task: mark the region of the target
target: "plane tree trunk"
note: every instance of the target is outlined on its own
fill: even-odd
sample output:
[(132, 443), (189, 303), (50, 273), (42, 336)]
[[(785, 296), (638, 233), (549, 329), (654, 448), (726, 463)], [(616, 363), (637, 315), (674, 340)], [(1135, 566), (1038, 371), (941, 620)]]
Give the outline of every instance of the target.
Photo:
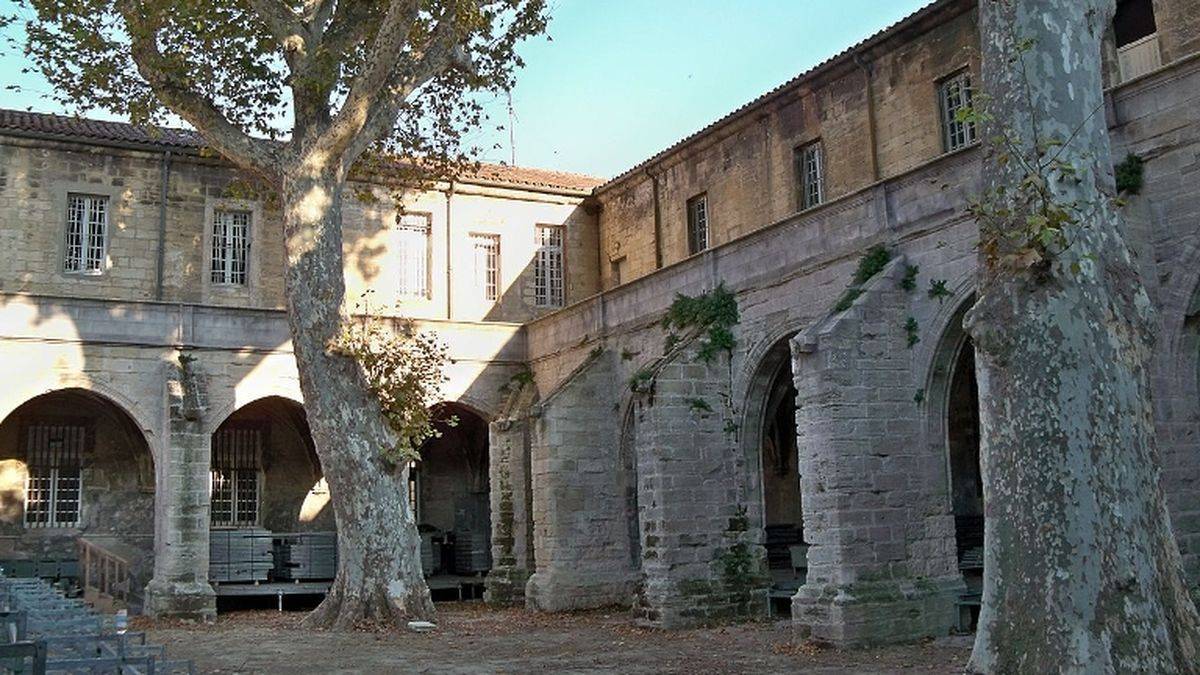
[[(1112, 161), (1103, 108), (1100, 47), (1115, 7), (1115, 0), (980, 0), (983, 89), (989, 97), (984, 139), (1008, 135), (1011, 143), (985, 147), (979, 300), (967, 320), (977, 350), (982, 438), (981, 456), (986, 516), (983, 605), (969, 669), (976, 672), (1196, 672), (1200, 632), (1196, 611), (1187, 591), (1161, 484), (1150, 385), (1155, 315), (1126, 241), (1119, 211), (1113, 203)], [(1057, 208), (1074, 215), (1059, 223), (1062, 232), (1045, 232), (1039, 218)], [(1044, 175), (1046, 200), (1021, 201), (1017, 196), (1039, 188), (1038, 178), (1021, 188), (1030, 176)]]
[(395, 439), (355, 360), (332, 352), (326, 347), (339, 333), (346, 318), (342, 242), (342, 201), (345, 179), (344, 170), (302, 167), (284, 174), (281, 189), (286, 247), (286, 293), (289, 323), (301, 387), (316, 450), (330, 490), (338, 531), (338, 569), (332, 588), (320, 606), (304, 620), (307, 627), (348, 628), (361, 620), (396, 624), (408, 618), (432, 619), (434, 611), (420, 563), (419, 539), (408, 497), (407, 466), (395, 466), (384, 459), (383, 450), (395, 446)]

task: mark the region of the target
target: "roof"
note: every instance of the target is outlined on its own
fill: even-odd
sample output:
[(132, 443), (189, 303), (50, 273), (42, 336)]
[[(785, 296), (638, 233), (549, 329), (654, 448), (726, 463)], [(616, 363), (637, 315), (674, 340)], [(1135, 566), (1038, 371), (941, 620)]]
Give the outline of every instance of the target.
[[(87, 118), (0, 108), (0, 134), (25, 135), (68, 141), (144, 146), (150, 149), (198, 150), (206, 144), (200, 134), (192, 130), (166, 127), (145, 127), (122, 122), (96, 120)], [(553, 170), (484, 163), (475, 171), (459, 176), (458, 180), (469, 182), (477, 181), (510, 186), (588, 193), (604, 182), (603, 178)]]
[(856, 55), (880, 44), (905, 30), (912, 28), (950, 7), (957, 5), (965, 10), (975, 5), (964, 0), (934, 0), (924, 7), (824, 61), (747, 103), (701, 129), (685, 137), (649, 158), (609, 180), (595, 189), (597, 193), (612, 187), (681, 149), (696, 140), (734, 121), (791, 90), (799, 84), (811, 79), (822, 73), (850, 60)]

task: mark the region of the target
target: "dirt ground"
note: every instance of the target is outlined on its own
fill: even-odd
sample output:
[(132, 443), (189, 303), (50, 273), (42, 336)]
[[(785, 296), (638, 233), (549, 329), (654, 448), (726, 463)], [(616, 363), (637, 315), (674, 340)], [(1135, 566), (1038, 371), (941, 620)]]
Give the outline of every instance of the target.
[(199, 673), (376, 673), (415, 672), (448, 673), (502, 672), (639, 673), (754, 673), (779, 672), (834, 673), (960, 673), (969, 653), (970, 638), (958, 637), (910, 646), (846, 651), (820, 648), (797, 639), (787, 622), (763, 622), (715, 628), (674, 631), (640, 628), (632, 625), (627, 612), (601, 611), (548, 615), (516, 609), (494, 610), (477, 603), (439, 604), (438, 628), (424, 635), (405, 631), (307, 632), (297, 626), (305, 612), (243, 611), (226, 613), (213, 625), (137, 621), (134, 628), (148, 631), (151, 642), (166, 645), (169, 657), (192, 659)]

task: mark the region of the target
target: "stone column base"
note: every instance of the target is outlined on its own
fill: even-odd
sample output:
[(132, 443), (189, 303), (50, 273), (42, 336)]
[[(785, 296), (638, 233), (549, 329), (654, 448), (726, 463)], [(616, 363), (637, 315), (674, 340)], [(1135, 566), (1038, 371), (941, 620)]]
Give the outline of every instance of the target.
[(911, 642), (928, 637), (939, 637), (949, 634), (958, 624), (956, 602), (966, 587), (960, 575), (935, 579), (907, 579), (875, 581), (862, 581), (850, 584), (804, 584), (792, 599), (792, 615), (794, 623), (803, 636), (842, 647)]
[(589, 578), (585, 575), (574, 575), (556, 574), (539, 571), (530, 576), (525, 588), (525, 601), (526, 607), (533, 610), (553, 612), (595, 608), (609, 606), (631, 607), (635, 598), (635, 585), (632, 579), (621, 581), (600, 581)]
[(216, 595), (210, 584), (202, 582), (162, 582), (152, 579), (145, 590), (144, 614), (154, 618), (170, 618), (185, 619), (212, 623), (216, 618)]
[(497, 606), (524, 605), (526, 583), (530, 576), (529, 571), (523, 568), (515, 567), (495, 567), (489, 571), (485, 580), (485, 586), (484, 599), (487, 604)]

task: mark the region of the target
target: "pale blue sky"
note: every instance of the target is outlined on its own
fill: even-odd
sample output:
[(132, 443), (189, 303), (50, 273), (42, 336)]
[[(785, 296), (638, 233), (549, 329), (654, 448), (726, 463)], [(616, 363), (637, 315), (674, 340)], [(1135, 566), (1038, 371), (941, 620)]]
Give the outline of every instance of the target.
[[(930, 0), (552, 0), (551, 42), (539, 37), (521, 48), (527, 64), (514, 91), (516, 163), (608, 177), (625, 170), (805, 70), (923, 6)], [(19, 54), (5, 53), (0, 58), (3, 84), (21, 84), (23, 92), (5, 91), (3, 106), (55, 112), (55, 106), (37, 95), (47, 89), (46, 84), (19, 72), (24, 64)], [(503, 150), (485, 150), (484, 160), (508, 161), (508, 134), (489, 130), (471, 138), (483, 148), (502, 142)], [(495, 101), (489, 106), (495, 123), (508, 124), (505, 101)], [(11, 8), (10, 0), (2, 0), (0, 7)]]

